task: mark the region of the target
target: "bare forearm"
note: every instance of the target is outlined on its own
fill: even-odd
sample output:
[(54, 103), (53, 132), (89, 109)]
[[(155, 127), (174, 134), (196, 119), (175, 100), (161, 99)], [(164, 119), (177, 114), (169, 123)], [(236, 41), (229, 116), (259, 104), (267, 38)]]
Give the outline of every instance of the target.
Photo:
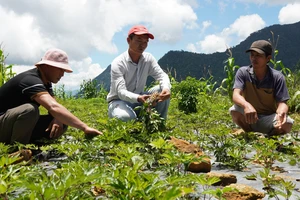
[(83, 131), (88, 127), (87, 125), (75, 116), (70, 112), (63, 106), (59, 104), (52, 106), (48, 111), (54, 118), (58, 120), (64, 124), (77, 128)]
[(278, 107), (276, 111), (276, 113), (281, 114), (285, 113), (286, 115), (288, 112), (288, 105), (284, 102), (280, 102), (279, 104), (278, 102)]
[(249, 107), (249, 102), (247, 102), (245, 98), (241, 95), (239, 93), (235, 92), (233, 95), (233, 102), (237, 105), (238, 105), (243, 108), (245, 109), (248, 105)]

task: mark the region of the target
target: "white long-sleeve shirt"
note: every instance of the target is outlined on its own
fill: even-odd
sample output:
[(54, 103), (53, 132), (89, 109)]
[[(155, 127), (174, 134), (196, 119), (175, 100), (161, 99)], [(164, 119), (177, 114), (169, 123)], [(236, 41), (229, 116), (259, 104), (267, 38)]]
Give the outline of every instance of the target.
[(170, 80), (168, 76), (161, 68), (154, 57), (150, 53), (144, 52), (141, 56), (139, 60), (138, 64), (134, 63), (130, 57), (128, 51), (126, 51), (114, 59), (111, 65), (111, 82), (110, 91), (106, 98), (109, 103), (112, 100), (120, 99), (132, 103), (138, 103), (137, 99), (139, 95), (143, 92), (146, 85), (147, 77), (151, 76), (159, 82), (161, 89), (171, 89)]

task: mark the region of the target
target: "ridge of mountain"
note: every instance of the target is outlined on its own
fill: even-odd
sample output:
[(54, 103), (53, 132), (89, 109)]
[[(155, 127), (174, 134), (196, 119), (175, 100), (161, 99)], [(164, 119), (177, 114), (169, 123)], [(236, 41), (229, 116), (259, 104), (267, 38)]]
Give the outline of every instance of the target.
[[(251, 45), (252, 42), (260, 39), (269, 40), (276, 45), (276, 48), (279, 52), (276, 58), (277, 61), (281, 59), (285, 67), (287, 67), (293, 71), (300, 66), (300, 52), (298, 48), (300, 47), (300, 38), (298, 34), (300, 33), (300, 22), (298, 22), (293, 24), (279, 25), (278, 24), (267, 27), (253, 33), (238, 45), (230, 48), (230, 49), (235, 60), (235, 64), (239, 66), (250, 65), (249, 56), (245, 52)], [(219, 83), (225, 78), (226, 74), (224, 70), (225, 62), (229, 56), (228, 51), (209, 54), (188, 52), (189, 51), (177, 51), (171, 50), (158, 60), (158, 62), (162, 69), (172, 74), (173, 77), (178, 81), (184, 80), (188, 76), (194, 77), (197, 79), (202, 78), (209, 78), (211, 76)], [(94, 79), (107, 90), (109, 90), (110, 84), (110, 71), (111, 67), (110, 65)], [(149, 78), (147, 83), (149, 83), (154, 79)]]

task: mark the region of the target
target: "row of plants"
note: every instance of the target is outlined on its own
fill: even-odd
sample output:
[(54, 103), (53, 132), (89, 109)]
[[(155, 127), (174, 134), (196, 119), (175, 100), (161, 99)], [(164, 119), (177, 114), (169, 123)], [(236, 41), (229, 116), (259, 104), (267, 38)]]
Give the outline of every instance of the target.
[[(222, 195), (230, 189), (213, 185), (220, 180), (216, 178), (209, 178), (203, 174), (188, 173), (187, 167), (191, 161), (201, 161), (201, 158), (195, 158), (193, 154), (186, 154), (179, 151), (168, 142), (171, 136), (184, 139), (200, 146), (204, 152), (214, 158), (213, 169), (226, 168), (233, 170), (242, 171), (252, 163), (259, 163), (261, 167), (260, 171), (247, 178), (255, 178), (263, 183), (270, 198), (277, 197), (288, 199), (293, 195), (297, 194), (294, 181), (278, 180), (272, 172), (275, 161), (284, 162), (294, 166), (299, 166), (300, 158), (299, 137), (297, 132), (298, 124), (293, 128), (292, 137), (260, 138), (253, 133), (238, 137), (233, 137), (229, 134), (234, 127), (227, 111), (231, 103), (228, 98), (220, 95), (215, 95), (207, 101), (205, 96), (198, 97), (197, 113), (186, 114), (178, 109), (178, 103), (176, 99), (172, 98), (166, 130), (149, 133), (143, 121), (134, 121), (125, 123), (114, 119), (108, 119), (106, 115), (107, 104), (105, 99), (96, 98), (92, 99), (75, 99), (59, 100), (69, 109), (87, 123), (103, 131), (104, 135), (93, 138), (85, 138), (81, 132), (76, 129), (69, 128), (66, 134), (55, 142), (44, 141), (44, 145), (8, 145), (0, 144), (0, 198), (5, 199), (93, 199), (97, 198), (106, 199), (223, 199)], [(47, 157), (42, 159), (36, 156), (30, 165), (23, 163), (11, 165), (17, 158), (8, 156), (12, 149), (17, 148), (28, 148), (41, 153)], [(295, 143), (295, 145), (285, 146), (285, 153), (275, 150), (278, 142), (282, 144)], [(246, 158), (247, 154), (252, 151), (257, 152), (251, 157)], [(292, 114), (292, 118), (299, 119), (298, 114)]]

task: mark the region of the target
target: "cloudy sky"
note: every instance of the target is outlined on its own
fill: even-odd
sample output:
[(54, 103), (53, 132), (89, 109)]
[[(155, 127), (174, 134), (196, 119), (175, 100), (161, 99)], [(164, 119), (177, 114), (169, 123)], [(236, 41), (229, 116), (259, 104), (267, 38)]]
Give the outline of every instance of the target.
[(288, 24), (300, 21), (300, 0), (162, 0), (33, 0), (0, 0), (0, 43), (7, 57), (6, 63), (14, 65), (13, 70), (18, 73), (34, 67), (34, 63), (39, 61), (47, 49), (54, 47), (62, 49), (68, 53), (70, 63), (75, 73), (65, 75), (60, 82), (68, 90), (78, 89), (83, 80), (89, 80), (100, 74), (111, 62), (116, 56), (128, 49), (126, 39), (129, 28), (136, 24), (144, 24), (156, 38), (150, 41), (147, 50), (155, 56), (157, 61), (170, 50), (182, 50), (200, 53), (224, 52), (227, 47), (235, 46), (245, 39), (253, 32), (274, 24)]

